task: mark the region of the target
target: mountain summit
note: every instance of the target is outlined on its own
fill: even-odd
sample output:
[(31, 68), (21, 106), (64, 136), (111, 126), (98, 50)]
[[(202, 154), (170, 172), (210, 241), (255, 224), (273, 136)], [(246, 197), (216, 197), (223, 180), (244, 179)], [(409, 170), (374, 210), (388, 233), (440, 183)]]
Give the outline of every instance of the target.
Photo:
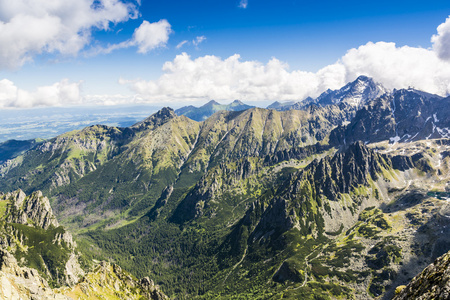
[(369, 99), (374, 99), (388, 92), (381, 84), (375, 82), (373, 79), (366, 76), (360, 76), (354, 81), (349, 83), (340, 89), (338, 90), (329, 90), (321, 94), (315, 101), (322, 106), (332, 104), (345, 103), (357, 108), (359, 108), (363, 105), (366, 104)]
[(346, 104), (350, 110), (356, 110), (360, 108), (371, 100), (379, 97), (384, 94), (389, 93), (389, 91), (380, 84), (376, 82), (371, 78), (366, 76), (361, 75), (354, 81), (350, 82), (340, 89), (336, 90), (328, 89), (315, 99), (310, 97), (298, 102), (290, 101), (281, 103), (277, 101), (268, 106), (267, 108), (282, 111), (293, 109), (300, 110), (312, 104), (317, 104), (321, 106), (326, 106), (336, 104)]

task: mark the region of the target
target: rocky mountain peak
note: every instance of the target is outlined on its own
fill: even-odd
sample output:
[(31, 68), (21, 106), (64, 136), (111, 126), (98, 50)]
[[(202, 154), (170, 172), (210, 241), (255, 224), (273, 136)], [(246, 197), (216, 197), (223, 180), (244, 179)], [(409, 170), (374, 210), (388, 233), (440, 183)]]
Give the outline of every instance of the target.
[(20, 189), (14, 192), (0, 195), (0, 201), (7, 201), (5, 216), (7, 222), (12, 223), (16, 223), (28, 225), (33, 225), (47, 230), (50, 226), (59, 227), (59, 223), (54, 215), (48, 198), (43, 196), (42, 191), (37, 191), (28, 196)]
[(218, 103), (218, 102), (214, 100), (210, 100), (210, 101), (203, 105), (202, 107), (207, 107), (215, 105), (220, 105), (220, 103)]
[(357, 108), (358, 108), (365, 104), (369, 100), (376, 98), (386, 93), (388, 91), (380, 84), (375, 82), (373, 79), (366, 76), (360, 76), (352, 82), (350, 82), (340, 89), (332, 91), (328, 90), (319, 96), (316, 101), (321, 105), (326, 105), (342, 103), (346, 103)]
[(140, 122), (133, 125), (132, 128), (135, 129), (141, 130), (142, 129), (152, 129), (156, 127), (158, 127), (177, 117), (174, 110), (172, 108), (168, 107), (163, 107), (162, 109)]

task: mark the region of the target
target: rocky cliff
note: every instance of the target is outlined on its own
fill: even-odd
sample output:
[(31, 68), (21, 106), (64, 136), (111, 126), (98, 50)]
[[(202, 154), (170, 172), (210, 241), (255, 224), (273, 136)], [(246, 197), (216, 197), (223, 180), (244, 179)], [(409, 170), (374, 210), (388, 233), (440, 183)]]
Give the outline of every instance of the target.
[(12, 223), (16, 223), (38, 227), (43, 229), (47, 229), (51, 226), (55, 227), (59, 227), (59, 223), (54, 215), (49, 201), (47, 197), (44, 197), (40, 191), (35, 192), (28, 196), (21, 190), (18, 190), (14, 192), (0, 195), (0, 201), (7, 201), (5, 214), (6, 222)]
[(79, 255), (76, 249), (76, 244), (73, 240), (72, 235), (61, 226), (53, 214), (48, 198), (44, 197), (40, 191), (35, 192), (28, 196), (21, 190), (0, 195), (0, 249), (7, 250), (19, 260), (19, 265), (26, 266), (31, 266), (39, 271), (44, 278), (49, 281), (51, 285), (56, 286), (67, 284), (72, 285), (76, 283), (84, 273), (80, 266), (78, 259)]

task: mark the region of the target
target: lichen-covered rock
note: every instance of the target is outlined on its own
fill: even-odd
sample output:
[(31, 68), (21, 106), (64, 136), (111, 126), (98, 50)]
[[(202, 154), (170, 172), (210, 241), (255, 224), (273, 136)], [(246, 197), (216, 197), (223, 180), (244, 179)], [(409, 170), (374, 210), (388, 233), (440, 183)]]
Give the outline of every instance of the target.
[(398, 293), (392, 300), (405, 300), (409, 299), (424, 300), (430, 299), (439, 300), (443, 300), (450, 299), (450, 252), (447, 253), (436, 259), (434, 263), (425, 268), (423, 272), (413, 278), (411, 282), (407, 286), (402, 289), (398, 289)]

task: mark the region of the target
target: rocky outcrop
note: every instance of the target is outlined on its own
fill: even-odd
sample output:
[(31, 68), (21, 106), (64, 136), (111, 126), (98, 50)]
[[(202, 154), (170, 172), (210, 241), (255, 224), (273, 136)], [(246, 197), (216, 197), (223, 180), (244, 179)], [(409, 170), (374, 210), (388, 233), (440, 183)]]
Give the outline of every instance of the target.
[(40, 276), (38, 272), (34, 269), (26, 267), (20, 267), (17, 262), (14, 256), (7, 251), (0, 249), (0, 299), (31, 299), (35, 300), (42, 299), (55, 299), (66, 300), (70, 298), (63, 295), (57, 294), (50, 288), (46, 280)]
[(65, 287), (57, 289), (52, 289), (44, 278), (35, 269), (19, 266), (15, 257), (7, 251), (0, 249), (0, 299), (25, 299), (35, 300), (54, 299), (59, 300), (82, 299), (123, 299), (129, 300), (134, 299), (165, 300), (169, 299), (159, 288), (154, 282), (147, 277), (140, 280), (136, 280), (129, 274), (116, 265), (102, 262), (96, 267), (94, 271), (87, 274), (74, 286), (69, 288)]
[(0, 195), (0, 201), (7, 201), (5, 216), (6, 216), (6, 222), (11, 223), (16, 223), (39, 227), (43, 229), (47, 229), (51, 226), (55, 227), (59, 227), (59, 223), (54, 215), (49, 201), (47, 197), (44, 197), (40, 191), (35, 192), (28, 196), (21, 190), (18, 190), (14, 192)]
[(134, 130), (153, 129), (162, 125), (166, 123), (177, 116), (172, 108), (168, 107), (165, 107), (160, 110), (142, 121), (135, 124), (131, 127)]
[(168, 300), (169, 299), (152, 280), (147, 277), (137, 280), (128, 273), (122, 270), (118, 265), (105, 262), (100, 262), (93, 270), (85, 275), (78, 283), (78, 284), (70, 289), (64, 288), (57, 290), (63, 294), (69, 296), (73, 299), (130, 299)]
[(436, 259), (434, 263), (430, 265), (421, 273), (412, 279), (412, 280), (406, 287), (402, 286), (397, 288), (396, 291), (397, 295), (392, 300), (405, 300), (409, 299), (426, 300), (430, 299), (441, 300), (450, 299), (450, 251), (442, 256)]
[[(0, 195), (0, 207), (6, 208), (0, 216), (0, 220), (5, 221), (4, 225), (0, 230), (0, 249), (8, 249), (12, 255), (19, 255), (22, 259), (21, 264), (26, 265), (25, 261), (39, 261), (36, 267), (51, 285), (74, 285), (84, 273), (79, 264), (78, 259), (79, 256), (76, 251), (76, 245), (70, 233), (60, 226), (56, 218), (53, 214), (48, 198), (44, 197), (40, 191), (35, 192), (28, 196), (22, 190)], [(19, 226), (16, 224), (27, 225), (29, 229)]]

